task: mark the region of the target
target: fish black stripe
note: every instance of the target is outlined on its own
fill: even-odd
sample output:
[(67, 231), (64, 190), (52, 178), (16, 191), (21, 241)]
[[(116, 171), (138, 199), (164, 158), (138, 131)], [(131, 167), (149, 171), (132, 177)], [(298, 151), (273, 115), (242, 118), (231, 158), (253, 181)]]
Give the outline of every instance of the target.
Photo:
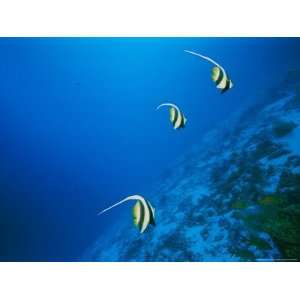
[(174, 108), (175, 112), (174, 117), (173, 124), (175, 127), (176, 122), (178, 118), (178, 110)]
[(224, 73), (222, 69), (220, 67), (219, 69), (219, 75), (215, 83), (217, 85), (219, 85), (223, 79), (224, 75)]
[(185, 118), (183, 114), (181, 113), (182, 120), (181, 121), (180, 128), (183, 128), (185, 126), (184, 122), (184, 118)]
[(221, 93), (223, 93), (227, 91), (230, 87), (230, 79), (227, 79), (226, 81), (226, 85), (225, 86), (222, 90)]
[(138, 223), (138, 226), (141, 231), (143, 225), (145, 214), (145, 209), (143, 204), (142, 201), (139, 201), (140, 205), (140, 210), (141, 208), (140, 215), (140, 219)]
[(153, 225), (155, 225), (155, 223), (152, 209), (151, 208), (149, 203), (148, 202), (147, 200), (146, 203), (146, 204), (149, 210), (150, 218), (149, 223)]

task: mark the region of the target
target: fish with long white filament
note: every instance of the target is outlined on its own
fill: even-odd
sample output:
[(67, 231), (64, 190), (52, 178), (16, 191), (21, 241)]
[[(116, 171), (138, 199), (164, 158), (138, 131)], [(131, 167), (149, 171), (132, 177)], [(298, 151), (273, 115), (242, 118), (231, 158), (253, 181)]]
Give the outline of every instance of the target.
[(170, 111), (169, 109), (170, 115), (170, 120), (172, 124), (174, 129), (180, 129), (185, 127), (187, 120), (181, 110), (175, 104), (171, 103), (162, 103), (164, 104), (160, 104), (157, 108), (157, 110), (165, 106), (170, 107)]
[(228, 74), (222, 66), (212, 59), (208, 57), (189, 50), (183, 50), (186, 52), (196, 56), (200, 57), (209, 62), (213, 64), (214, 66), (212, 69), (211, 77), (212, 79), (215, 83), (217, 88), (221, 90), (221, 93), (224, 93), (233, 87), (233, 83)]
[(128, 197), (99, 212), (98, 215), (100, 215), (110, 210), (115, 207), (120, 205), (125, 202), (130, 201), (136, 201), (136, 203), (133, 208), (133, 222), (135, 226), (139, 229), (140, 233), (143, 233), (149, 225), (151, 225), (155, 226), (155, 210), (152, 206), (150, 202), (146, 200), (142, 196), (138, 195), (134, 195)]

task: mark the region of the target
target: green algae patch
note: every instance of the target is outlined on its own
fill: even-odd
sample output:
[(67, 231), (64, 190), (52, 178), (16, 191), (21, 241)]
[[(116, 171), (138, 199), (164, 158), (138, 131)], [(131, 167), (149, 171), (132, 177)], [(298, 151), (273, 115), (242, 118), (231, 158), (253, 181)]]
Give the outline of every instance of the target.
[(279, 196), (275, 195), (268, 195), (258, 200), (258, 204), (262, 206), (277, 205), (279, 205), (283, 203), (283, 201)]
[(248, 240), (249, 244), (256, 247), (258, 249), (263, 250), (267, 250), (271, 249), (271, 247), (269, 243), (263, 239), (259, 237), (255, 236), (251, 236)]
[[(282, 259), (287, 259), (300, 260), (300, 215), (299, 178), (298, 174), (293, 174), (289, 172), (285, 172), (282, 176), (276, 193), (263, 196), (257, 200), (258, 210), (256, 214), (250, 215), (241, 215), (241, 219), (253, 230), (262, 231), (267, 233), (280, 251)], [(255, 236), (251, 236), (248, 240), (249, 245), (252, 245), (261, 250), (267, 250), (272, 247), (264, 240)]]
[[(267, 196), (261, 199), (261, 210), (256, 216), (246, 216), (243, 221), (250, 226), (249, 227), (257, 229), (268, 233), (282, 254), (282, 259), (293, 259), (300, 260), (300, 204), (288, 204), (288, 202), (284, 201), (284, 196), (275, 195), (277, 196)], [(263, 241), (252, 237), (249, 241), (249, 243), (263, 250), (267, 250), (268, 245)]]
[(232, 208), (235, 209), (246, 209), (248, 206), (247, 202), (242, 200), (236, 200), (236, 201), (232, 203)]
[(295, 205), (284, 208), (278, 208), (275, 215), (269, 219), (267, 214), (265, 215), (266, 219), (262, 225), (263, 230), (269, 233), (269, 234), (277, 245), (281, 252), (284, 258), (289, 259), (300, 259), (300, 243), (299, 239), (300, 235), (300, 210), (299, 205), (293, 206)]
[(256, 260), (255, 256), (252, 252), (247, 249), (241, 248), (240, 248), (236, 250), (234, 254), (235, 254), (235, 256), (239, 257), (241, 261), (247, 261), (245, 262), (249, 261), (248, 262), (254, 261)]

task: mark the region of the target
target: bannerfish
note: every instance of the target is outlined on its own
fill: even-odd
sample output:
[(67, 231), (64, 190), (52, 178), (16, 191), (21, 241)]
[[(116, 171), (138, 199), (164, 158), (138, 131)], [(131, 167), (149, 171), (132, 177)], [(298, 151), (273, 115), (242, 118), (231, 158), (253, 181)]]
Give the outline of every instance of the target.
[(166, 106), (170, 107), (170, 120), (173, 125), (173, 127), (176, 131), (176, 129), (184, 128), (187, 121), (187, 120), (184, 115), (176, 105), (171, 103), (163, 103), (157, 107), (157, 111), (160, 107)]
[(134, 195), (128, 197), (113, 205), (105, 209), (98, 213), (98, 215), (100, 215), (113, 208), (123, 203), (131, 200), (136, 201), (136, 203), (133, 208), (133, 222), (135, 226), (139, 229), (140, 233), (143, 233), (145, 231), (149, 224), (155, 226), (155, 210), (152, 206), (149, 201), (145, 200), (142, 196), (138, 195)]
[(233, 83), (229, 77), (227, 72), (226, 72), (222, 66), (221, 66), (216, 62), (210, 58), (194, 52), (187, 50), (183, 50), (186, 52), (200, 57), (214, 64), (214, 66), (212, 69), (211, 77), (212, 79), (215, 83), (217, 88), (220, 89), (222, 94), (233, 87)]

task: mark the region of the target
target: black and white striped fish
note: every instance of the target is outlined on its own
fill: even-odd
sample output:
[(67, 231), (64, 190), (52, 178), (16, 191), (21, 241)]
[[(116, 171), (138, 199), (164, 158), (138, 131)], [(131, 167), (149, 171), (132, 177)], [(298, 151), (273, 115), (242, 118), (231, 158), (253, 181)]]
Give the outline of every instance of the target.
[(157, 107), (157, 111), (160, 107), (166, 106), (170, 107), (170, 120), (173, 125), (173, 127), (176, 131), (176, 129), (184, 128), (187, 121), (187, 120), (184, 115), (176, 105), (171, 103), (163, 103)]
[(233, 83), (229, 77), (227, 72), (226, 72), (222, 66), (221, 66), (216, 62), (210, 58), (194, 52), (188, 50), (184, 50), (184, 51), (189, 53), (200, 57), (214, 64), (214, 66), (212, 69), (212, 73), (211, 75), (212, 79), (215, 83), (217, 88), (220, 89), (222, 94), (233, 87)]
[(140, 233), (144, 232), (148, 226), (150, 224), (155, 226), (155, 210), (152, 206), (149, 201), (145, 200), (142, 196), (138, 195), (134, 195), (128, 197), (113, 205), (105, 209), (98, 213), (98, 215), (100, 215), (113, 208), (123, 203), (131, 200), (136, 201), (136, 203), (133, 208), (133, 221), (135, 226), (139, 229)]

